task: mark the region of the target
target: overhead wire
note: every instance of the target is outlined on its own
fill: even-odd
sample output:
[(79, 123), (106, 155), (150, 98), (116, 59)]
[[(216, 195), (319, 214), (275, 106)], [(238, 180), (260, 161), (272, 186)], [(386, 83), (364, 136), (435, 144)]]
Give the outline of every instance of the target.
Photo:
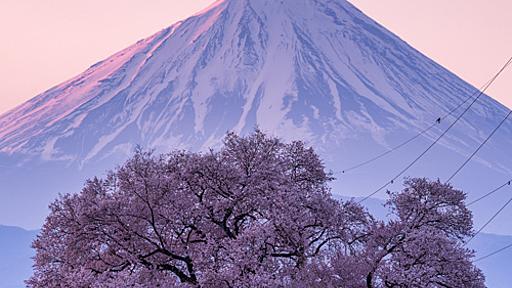
[(434, 142), (429, 145), (426, 149), (396, 175), (390, 180), (381, 186), (376, 190), (366, 196), (359, 201), (360, 203), (365, 201), (385, 188), (389, 185), (392, 184), (415, 164), (447, 134), (451, 129), (469, 110), (476, 102), (494, 82), (501, 74), (512, 62), (512, 56), (491, 79), (473, 100), (453, 122), (445, 129), (441, 135), (436, 138)]
[[(441, 138), (445, 136), (451, 129), (469, 110), (493, 83), (512, 61), (512, 56), (503, 66), (479, 92), (477, 96), (449, 126), (424, 151), (394, 177), (376, 190), (358, 202), (361, 203), (391, 184), (407, 171), (429, 151), (433, 146), (439, 142)], [(413, 141), (433, 128), (443, 119), (450, 115), (472, 98), (473, 94), (444, 116), (437, 119), (433, 124), (422, 130), (417, 134), (389, 150), (376, 156), (344, 170), (341, 173), (345, 173), (363, 166), (375, 161), (395, 151)], [(447, 182), (451, 181), (473, 158), (487, 143), (512, 114), (512, 109), (491, 132), (486, 138), (446, 181)], [(463, 244), (466, 245), (482, 232), (493, 220), (497, 218), (512, 201), (512, 197), (502, 205), (484, 225)], [(512, 185), (510, 180), (493, 190), (467, 204), (469, 206), (476, 203), (502, 189), (507, 186)], [(512, 247), (512, 243), (491, 253), (475, 260), (474, 262), (480, 261), (496, 254), (508, 248)]]
[(384, 152), (366, 160), (342, 170), (341, 173), (344, 174), (357, 169), (373, 162), (401, 148), (405, 146), (418, 138), (426, 133), (439, 124), (445, 119), (452, 115), (456, 111), (465, 104), (487, 86), (491, 80), (488, 80), (482, 87), (473, 93), (458, 105), (450, 110), (444, 115), (436, 119), (433, 123), (417, 133), (417, 134)]
[(512, 243), (510, 244), (505, 246), (490, 253), (476, 259), (472, 262), (477, 262), (483, 260), (500, 253), (506, 250), (507, 249), (512, 247)]
[(477, 148), (458, 168), (445, 182), (449, 182), (464, 168), (472, 159), (481, 149), (507, 120), (512, 114), (512, 110), (511, 109), (498, 125), (494, 129), (489, 135)]
[(512, 196), (498, 211), (494, 213), (492, 217), (483, 225), (482, 225), (480, 229), (467, 240), (464, 244), (465, 246), (479, 234), (483, 231), (483, 229), (489, 225), (512, 201)]
[(414, 136), (405, 141), (398, 145), (382, 153), (362, 162), (356, 165), (350, 167), (341, 171), (342, 174), (344, 174), (351, 171), (364, 166), (373, 162), (397, 150), (413, 141), (419, 137), (423, 135), (434, 127), (439, 123), (437, 121), (432, 124), (418, 133)]
[(474, 200), (473, 200), (466, 204), (466, 206), (470, 206), (478, 202), (495, 193), (499, 191), (504, 188), (504, 187), (509, 186), (512, 184), (512, 179), (510, 180), (509, 180), (503, 184), (496, 188), (484, 195)]

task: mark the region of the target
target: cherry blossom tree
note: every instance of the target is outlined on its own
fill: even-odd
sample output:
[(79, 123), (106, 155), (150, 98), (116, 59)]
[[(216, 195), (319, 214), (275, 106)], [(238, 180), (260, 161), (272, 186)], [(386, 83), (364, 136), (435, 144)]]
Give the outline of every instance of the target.
[[(335, 256), (329, 271), (338, 280), (337, 287), (344, 286), (345, 281), (351, 281), (350, 287), (427, 287), (485, 287), (483, 273), (472, 264), (473, 251), (464, 247), (464, 240), (472, 236), (472, 214), (464, 205), (465, 193), (452, 188), (449, 184), (419, 178), (406, 180), (403, 192), (389, 192), (390, 197), (386, 204), (395, 217), (387, 222), (375, 221), (369, 232), (370, 236), (366, 238), (364, 248), (358, 251), (351, 257), (341, 253)], [(357, 269), (347, 269), (351, 265)]]
[(351, 201), (343, 202), (332, 199), (328, 186), (331, 177), (314, 151), (300, 142), (284, 143), (257, 131), (245, 138), (228, 133), (220, 150), (201, 154), (177, 151), (162, 155), (139, 151), (128, 161), (105, 178), (89, 180), (80, 193), (61, 196), (51, 206), (51, 212), (33, 246), (36, 250), (34, 275), (26, 282), (31, 287), (483, 287), (483, 276), (471, 263), (472, 252), (462, 246), (462, 241), (472, 234), (471, 214), (463, 204), (464, 194), (446, 185), (421, 179), (409, 179), (403, 192), (391, 193), (388, 205), (396, 218), (387, 222), (376, 220), (360, 205)]

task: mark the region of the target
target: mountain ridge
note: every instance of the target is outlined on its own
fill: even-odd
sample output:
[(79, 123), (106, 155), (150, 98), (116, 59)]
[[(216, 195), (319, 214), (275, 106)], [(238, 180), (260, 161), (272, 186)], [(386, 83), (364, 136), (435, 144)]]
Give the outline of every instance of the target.
[[(266, 91), (262, 93), (266, 93), (279, 95), (296, 92), (297, 91), (289, 91), (289, 89), (279, 87), (278, 81), (270, 82), (274, 79), (267, 79), (261, 83), (257, 83), (259, 77), (265, 77), (266, 74), (270, 74), (267, 71), (270, 69), (277, 69), (274, 67), (278, 65), (272, 65), (272, 67), (268, 67), (268, 65), (273, 64), (277, 64), (282, 67), (287, 67), (282, 70), (298, 70), (294, 73), (303, 73), (304, 69), (295, 67), (292, 65), (311, 65), (311, 62), (319, 66), (323, 69), (316, 68), (316, 70), (335, 70), (334, 65), (328, 65), (327, 61), (323, 60), (321, 56), (323, 56), (314, 53), (315, 50), (322, 50), (318, 49), (311, 49), (307, 50), (308, 45), (313, 45), (314, 41), (309, 40), (307, 35), (311, 34), (313, 33), (304, 33), (302, 27), (298, 27), (297, 23), (287, 23), (284, 20), (283, 22), (290, 25), (289, 29), (292, 29), (298, 41), (291, 42), (292, 44), (299, 45), (299, 44), (303, 46), (302, 49), (297, 49), (297, 51), (309, 51), (307, 52), (312, 54), (310, 55), (302, 54), (298, 52), (296, 56), (297, 60), (295, 64), (293, 61), (282, 61), (283, 63), (276, 62), (280, 58), (284, 58), (283, 55), (273, 55), (272, 61), (265, 61), (265, 63), (260, 63), (263, 62), (257, 57), (263, 58), (265, 53), (269, 54), (269, 51), (259, 51), (253, 50), (259, 48), (263, 49), (269, 42), (269, 38), (270, 32), (266, 31), (262, 28), (264, 24), (263, 20), (257, 17), (261, 15), (257, 13), (251, 5), (255, 3), (254, 1), (231, 1), (223, 0), (215, 2), (211, 7), (210, 5), (210, 9), (204, 10), (200, 13), (186, 20), (178, 22), (148, 38), (142, 40), (138, 42), (134, 45), (117, 53), (103, 61), (100, 62), (94, 65), (84, 73), (62, 84), (55, 87), (35, 98), (27, 102), (13, 111), (7, 113), (0, 117), (0, 138), (0, 151), (11, 153), (21, 152), (26, 153), (30, 153), (36, 151), (41, 154), (44, 159), (52, 159), (54, 156), (57, 160), (60, 159), (69, 159), (69, 155), (59, 155), (53, 150), (58, 150), (58, 147), (55, 147), (56, 142), (62, 141), (62, 138), (69, 138), (70, 136), (65, 133), (72, 133), (73, 130), (82, 123), (83, 119), (79, 117), (87, 117), (82, 114), (78, 116), (74, 116), (78, 110), (83, 109), (88, 109), (87, 105), (92, 106), (90, 105), (96, 106), (90, 109), (99, 108), (103, 104), (107, 102), (112, 101), (114, 97), (126, 89), (130, 85), (134, 85), (135, 78), (139, 76), (142, 69), (149, 69), (147, 64), (151, 59), (153, 57), (158, 57), (158, 55), (152, 55), (157, 50), (164, 50), (163, 45), (170, 41), (171, 37), (175, 37), (175, 33), (185, 32), (179, 30), (184, 22), (186, 26), (187, 21), (192, 22), (196, 19), (206, 17), (205, 19), (199, 21), (195, 21), (198, 23), (193, 23), (194, 33), (190, 33), (193, 35), (187, 37), (186, 41), (182, 41), (186, 44), (178, 43), (185, 47), (179, 47), (175, 49), (179, 54), (179, 50), (182, 49), (189, 48), (187, 45), (198, 42), (204, 41), (205, 40), (200, 38), (205, 36), (202, 35), (209, 32), (213, 34), (209, 40), (215, 40), (211, 42), (209, 41), (198, 46), (194, 45), (191, 49), (203, 49), (199, 55), (193, 55), (199, 59), (192, 59), (198, 63), (195, 63), (194, 71), (183, 71), (189, 74), (193, 80), (189, 81), (192, 83), (187, 83), (187, 87), (182, 90), (185, 91), (186, 89), (193, 90), (195, 85), (201, 85), (201, 83), (206, 81), (197, 81), (195, 78), (196, 68), (198, 66), (203, 66), (205, 69), (206, 61), (215, 61), (214, 56), (218, 56), (213, 54), (208, 54), (209, 49), (217, 49), (215, 45), (221, 46), (217, 43), (224, 43), (220, 40), (223, 40), (223, 34), (229, 34), (228, 32), (221, 30), (215, 26), (220, 21), (225, 21), (227, 20), (222, 20), (225, 15), (229, 12), (230, 5), (238, 5), (237, 9), (244, 11), (240, 17), (240, 23), (249, 23), (250, 25), (262, 25), (258, 28), (264, 32), (255, 33), (259, 35), (259, 39), (253, 39), (248, 36), (243, 35), (248, 32), (243, 29), (245, 28), (240, 28), (238, 32), (239, 34), (239, 38), (234, 40), (238, 40), (239, 42), (238, 45), (247, 45), (247, 47), (243, 46), (241, 55), (238, 55), (239, 59), (233, 59), (240, 61), (246, 61), (245, 64), (250, 64), (244, 66), (240, 69), (244, 69), (244, 72), (248, 70), (247, 74), (251, 74), (252, 70), (260, 69), (255, 77), (252, 78), (253, 83), (248, 83), (253, 85), (246, 88), (245, 95), (247, 98), (245, 102), (241, 101), (235, 104), (242, 104), (244, 108), (240, 116), (240, 120), (235, 123), (231, 123), (231, 127), (221, 127), (226, 129), (221, 130), (221, 133), (223, 133), (227, 130), (234, 130), (239, 133), (245, 130), (252, 129), (256, 123), (255, 122), (248, 124), (250, 121), (249, 117), (248, 117), (251, 112), (250, 108), (252, 108), (254, 101), (258, 101), (258, 95), (264, 91)], [(382, 91), (383, 89), (387, 89), (389, 93), (386, 93), (387, 97), (380, 97), (370, 98), (370, 103), (358, 103), (356, 104), (365, 105), (377, 104), (387, 108), (383, 110), (388, 113), (393, 112), (393, 116), (401, 117), (408, 117), (404, 119), (396, 119), (399, 121), (410, 120), (412, 117), (414, 120), (414, 113), (418, 112), (409, 106), (414, 106), (414, 108), (425, 109), (423, 105), (418, 105), (418, 103), (415, 103), (415, 99), (406, 99), (402, 97), (396, 96), (397, 92), (393, 90), (394, 87), (390, 87), (385, 83), (379, 86), (379, 93), (372, 93), (378, 96), (384, 94)], [(193, 122), (193, 130), (196, 134), (204, 131), (206, 123), (205, 122), (205, 118), (207, 117), (208, 113), (213, 114), (212, 111), (207, 111), (205, 103), (212, 94), (213, 93), (208, 93), (207, 89), (220, 89), (216, 87), (210, 87), (216, 85), (214, 84), (212, 85), (203, 85), (202, 89), (207, 91), (199, 91), (202, 92), (207, 92), (205, 93), (199, 93), (193, 96), (186, 99), (192, 102), (194, 118), (192, 122)], [(379, 125), (375, 125), (372, 121), (371, 117), (368, 117), (370, 121), (364, 122), (365, 115), (359, 115), (362, 113), (354, 113), (353, 120), (357, 117), (363, 119), (362, 121), (352, 120), (352, 123), (343, 123), (348, 121), (347, 119), (343, 119), (341, 104), (340, 100), (333, 97), (325, 100), (329, 100), (336, 109), (331, 120), (338, 121), (340, 125), (348, 126), (347, 129), (356, 125), (360, 125), (361, 128), (368, 130), (377, 141), (384, 136), (378, 133), (382, 133), (381, 128), (382, 123), (379, 123)], [(74, 158), (83, 158), (87, 160), (97, 155), (104, 147), (106, 143), (111, 142), (118, 135), (105, 135), (106, 133), (97, 136), (100, 138), (95, 145), (91, 145), (87, 148), (89, 153), (82, 156), (80, 152), (75, 152)], [(344, 17), (336, 17), (335, 12), (331, 8), (333, 7), (322, 7), (325, 5), (330, 4), (336, 7), (341, 7), (340, 10), (343, 11), (349, 7), (355, 9), (347, 3), (342, 3), (345, 5), (338, 5), (339, 3), (332, 1), (305, 1), (303, 0), (299, 2), (311, 5), (315, 5), (319, 3), (321, 8), (325, 9), (326, 17), (334, 17), (333, 23), (337, 25), (343, 25), (339, 19), (344, 19)], [(364, 82), (368, 82), (374, 84), (380, 82), (379, 77), (372, 77), (375, 79), (364, 79), (372, 76), (372, 73), (368, 73), (364, 74), (359, 71), (352, 68), (350, 64), (346, 64), (344, 69), (353, 69), (352, 73), (337, 73), (330, 73), (340, 75), (347, 76), (346, 81), (351, 83)], [(38, 139), (41, 140), (33, 144), (35, 145), (30, 145), (30, 141), (34, 138), (34, 135), (45, 134), (58, 133), (54, 127), (64, 122), (64, 121), (68, 121), (72, 123), (60, 127), (63, 131), (60, 136), (56, 139), (51, 138), (47, 136), (43, 136), (44, 139)], [(335, 85), (339, 85), (341, 81), (337, 80), (338, 81), (324, 81), (325, 87), (312, 87), (316, 89), (322, 88), (330, 90), (331, 94), (335, 95), (340, 93), (339, 88), (337, 87), (332, 87)], [(358, 86), (352, 85), (352, 90), (360, 90), (359, 94), (371, 94), (372, 90), (371, 84), (366, 87), (360, 84), (366, 84), (364, 83), (359, 83)], [(36, 119), (40, 121), (46, 118), (48, 121), (45, 122), (43, 128), (41, 124), (35, 128), (32, 125), (34, 121), (30, 118), (28, 118), (34, 114), (36, 114)], [(353, 57), (354, 59), (348, 57), (346, 61), (358, 61), (361, 63), (357, 63), (357, 67), (364, 72), (364, 69), (360, 69), (359, 67), (364, 67), (364, 57)], [(269, 131), (280, 127), (272, 127), (269, 123), (265, 123), (265, 119), (259, 119), (259, 127), (267, 128), (264, 126), (270, 126)], [(283, 6), (283, 4), (279, 4), (279, 2), (266, 1), (257, 2), (260, 5), (269, 5), (269, 3), (273, 5), (272, 8), (276, 6)], [(146, 139), (140, 139), (144, 142), (149, 142), (150, 146), (158, 146), (158, 141), (166, 142), (160, 139), (155, 139), (147, 141), (143, 141)], [(312, 114), (309, 118), (314, 118), (321, 111), (317, 106), (315, 111), (303, 111)], [(282, 103), (274, 103), (270, 100), (263, 97), (264, 101), (267, 106), (277, 106)], [(269, 109), (271, 114), (283, 114), (283, 109)], [(294, 124), (301, 122), (300, 116), (291, 115), (293, 117), (287, 117), (297, 123), (291, 123)], [(274, 122), (285, 122), (290, 119), (287, 119), (286, 115), (280, 115), (281, 117)], [(393, 43), (397, 41), (397, 40), (395, 35), (386, 35), (386, 37), (392, 37), (387, 41)], [(228, 85), (223, 86), (245, 85), (249, 85), (246, 83), (223, 83)], [(112, 89), (113, 86), (114, 90), (109, 93), (110, 94), (103, 98), (101, 94), (106, 94), (107, 89)], [(350, 49), (345, 49), (345, 54), (348, 51), (358, 51), (363, 49), (351, 49), (358, 47), (349, 47)], [(131, 108), (133, 113), (142, 113), (136, 109), (139, 107), (128, 107)], [(134, 119), (125, 116), (123, 120), (128, 120), (129, 123), (133, 123)], [(419, 122), (424, 122), (417, 124), (425, 124), (426, 120), (432, 120), (430, 119), (415, 119)], [(446, 109), (446, 107), (437, 103), (433, 103), (439, 107), (432, 107), (435, 108)], [(346, 41), (340, 44), (347, 45), (353, 45), (353, 41)], [(242, 21), (244, 16), (249, 18), (254, 17), (253, 22), (246, 20)], [(48, 119), (53, 118), (49, 114), (58, 114), (59, 116), (54, 119), (50, 120)], [(303, 21), (307, 21), (309, 19), (305, 16), (302, 16), (302, 18), (298, 18)], [(132, 79), (120, 79), (121, 77), (125, 77), (130, 76), (135, 77)], [(24, 132), (26, 131), (28, 136), (20, 135), (20, 131)], [(159, 123), (157, 118), (157, 121), (146, 121), (152, 124)], [(316, 75), (304, 75), (303, 78), (313, 77)], [(164, 73), (171, 73), (168, 71), (156, 71), (161, 74)], [(210, 76), (209, 81), (215, 81), (215, 77)], [(294, 12), (298, 10), (313, 10), (311, 9), (303, 9), (297, 8)], [(250, 8), (239, 8), (239, 6), (243, 6), (246, 5)], [(418, 81), (418, 85), (422, 85), (424, 81)], [(364, 26), (367, 30), (372, 31), (368, 26)], [(279, 80), (286, 82), (288, 80), (284, 78)], [(416, 129), (422, 128), (420, 125), (416, 125)], [(202, 148), (206, 148), (208, 146), (203, 143)], [(213, 37), (220, 33), (220, 38)], [(282, 102), (288, 101), (284, 96)], [(41, 151), (37, 151), (37, 149), (41, 149), (41, 147), (45, 147)], [(259, 42), (259, 44), (245, 44), (248, 43), (253, 43)], [(279, 53), (279, 51), (275, 51), (276, 49), (270, 52)], [(414, 49), (407, 45), (407, 49)], [(335, 58), (330, 56), (330, 54), (328, 59), (333, 59)], [(326, 38), (330, 41), (335, 38)], [(179, 66), (181, 61), (176, 61)], [(348, 76), (353, 77), (353, 79), (348, 79)], [(120, 128), (126, 130), (127, 127), (122, 127)], [(383, 48), (390, 45), (382, 45)], [(300, 61), (304, 61), (304, 63), (296, 63)], [(297, 90), (301, 87), (293, 87)], [(395, 103), (399, 100), (403, 103)], [(180, 105), (187, 105), (182, 103), (177, 103)], [(56, 106), (56, 109), (50, 109), (54, 106)], [(211, 143), (207, 141), (209, 139), (206, 139), (205, 143)], [(342, 31), (342, 33), (349, 33), (346, 31)], [(145, 95), (144, 99), (150, 97)], [(387, 100), (390, 98), (395, 102)], [(295, 101), (296, 106), (297, 104), (300, 101)], [(297, 14), (294, 14), (293, 17), (297, 17)], [(379, 24), (378, 28), (383, 29)], [(275, 77), (276, 72), (271, 76)], [(160, 133), (165, 134), (166, 130)], [(295, 5), (289, 5), (285, 7), (294, 6)], [(240, 41), (248, 41), (244, 43), (240, 42)], [(408, 61), (403, 61), (403, 63), (408, 63)], [(240, 64), (239, 63), (235, 63), (235, 66)], [(370, 66), (371, 70), (372, 69), (376, 68)], [(262, 86), (263, 82), (267, 85)], [(216, 135), (217, 140), (220, 136)], [(338, 68), (343, 65), (337, 65)], [(143, 105), (147, 103), (142, 103), (139, 105)], [(284, 11), (280, 13), (286, 14)], [(193, 81), (199, 82), (195, 84)], [(151, 94), (149, 90), (147, 94)], [(73, 101), (69, 101), (70, 97)], [(209, 60), (208, 57), (213, 57)], [(250, 75), (246, 78), (251, 78)], [(272, 91), (267, 92), (267, 89)], [(13, 121), (14, 118), (18, 121)], [(290, 125), (293, 126), (300, 126), (298, 125)], [(334, 53), (333, 50), (329, 52)], [(206, 94), (208, 97), (202, 95)], [(409, 101), (411, 103), (404, 103)], [(391, 52), (384, 52), (387, 53), (393, 53)], [(302, 83), (305, 84), (311, 84), (309, 83)], [(226, 26), (220, 26), (223, 28)], [(191, 29), (190, 27), (185, 29)], [(333, 45), (331, 42), (329, 45)], [(317, 58), (316, 62), (314, 58)], [(360, 77), (357, 80), (356, 77)], [(167, 79), (161, 83), (164, 83)], [(138, 101), (135, 98), (134, 101)], [(179, 102), (179, 99), (175, 100)], [(375, 103), (371, 103), (372, 100)], [(46, 105), (42, 105), (43, 102)], [(264, 116), (259, 118), (265, 118)], [(384, 119), (378, 119), (382, 121)], [(9, 126), (9, 122), (12, 123)], [(140, 130), (143, 127), (139, 127)], [(76, 138), (74, 142), (77, 142)], [(76, 154), (80, 154), (77, 157)], [(124, 106), (127, 107), (126, 103)], [(310, 8), (309, 6), (305, 8)], [(232, 25), (228, 27), (235, 26)], [(245, 66), (250, 66), (249, 68)], [(119, 134), (123, 132), (120, 131)], [(253, 26), (249, 27), (254, 28)], [(93, 103), (96, 102), (96, 105)], [(36, 109), (33, 108), (36, 106)], [(386, 142), (381, 140), (379, 141)], [(270, 8), (266, 8), (267, 10)], [(233, 39), (229, 39), (233, 41)], [(291, 75), (292, 77), (295, 75)], [(487, 109), (490, 107), (486, 107)], [(54, 129), (52, 132), (52, 128)], [(298, 58), (301, 57), (302, 59)], [(163, 77), (162, 75), (159, 76)], [(384, 38), (386, 40), (388, 39)], [(404, 48), (400, 47), (402, 49)], [(217, 69), (219, 68), (215, 67)]]
[[(217, 145), (227, 130), (242, 134), (250, 133), (255, 126), (286, 141), (300, 139), (314, 147), (326, 161), (326, 166), (335, 172), (385, 150), (430, 125), (440, 116), (460, 104), (477, 90), (388, 31), (346, 1), (314, 0), (284, 1), (222, 0), (188, 19), (180, 21), (92, 66), (85, 72), (37, 96), (0, 117), (0, 163), (10, 169), (0, 170), (1, 189), (0, 206), (0, 217), (9, 224), (37, 226), (48, 211), (43, 207), (59, 193), (77, 192), (86, 178), (102, 174), (128, 157), (136, 145), (163, 152), (173, 149), (206, 150)], [(445, 176), (475, 148), (500, 119), (506, 108), (491, 98), (483, 96), (439, 144), (410, 174), (436, 178)], [(464, 172), (467, 177), (455, 183), (474, 197), (481, 195), (494, 183), (501, 183), (512, 169), (508, 149), (512, 141), (512, 125), (507, 123)], [(383, 162), (348, 175), (338, 175), (333, 187), (335, 193), (362, 196), (389, 180), (389, 174), (402, 167), (443, 131), (454, 119), (448, 119), (418, 140)], [(26, 205), (29, 198), (38, 220), (20, 214), (19, 210)], [(488, 209), (478, 208), (480, 223), (492, 212)], [(512, 233), (496, 224), (491, 232)], [(485, 181), (478, 181), (474, 175), (488, 175)], [(26, 174), (31, 175), (31, 184), (24, 181)], [(503, 195), (492, 202), (499, 203)]]
[[(242, 134), (250, 133), (255, 127), (286, 140), (304, 140), (316, 150), (325, 161), (326, 169), (334, 171), (333, 193), (357, 197), (365, 196), (388, 180), (433, 142), (456, 118), (448, 118), (412, 143), (376, 162), (345, 174), (340, 171), (380, 153), (412, 136), (479, 91), (408, 44), (345, 1), (315, 0), (280, 1), (268, 0), (220, 0), (191, 17), (176, 23), (93, 65), (83, 73), (56, 86), (0, 116), (0, 217), (3, 223), (28, 227), (39, 227), (48, 211), (46, 207), (59, 193), (79, 192), (86, 178), (103, 175), (130, 155), (137, 144), (161, 152), (177, 149), (206, 150), (217, 145), (227, 130)], [(442, 178), (451, 173), (485, 138), (508, 110), (496, 101), (484, 95), (449, 133), (407, 175)], [(510, 178), (512, 153), (512, 125), (508, 122), (454, 181), (454, 186), (467, 192), (469, 200), (475, 199)], [(508, 198), (508, 193), (498, 193), (471, 207), (475, 216), (475, 228), (479, 228)], [(510, 238), (485, 235), (475, 238), (478, 257), (501, 247)], [(490, 259), (481, 265), (496, 286), (510, 274), (505, 265), (494, 265)], [(512, 229), (507, 221), (512, 213), (506, 210), (485, 231), (512, 235)], [(381, 209), (379, 200), (369, 199), (367, 205), (371, 209)], [(28, 251), (21, 271), (28, 274)], [(17, 230), (24, 240), (31, 232)], [(388, 189), (401, 189), (399, 180)], [(508, 253), (504, 253), (499, 263), (505, 263)], [(463, 111), (465, 104), (454, 115)], [(385, 197), (384, 191), (376, 197)]]

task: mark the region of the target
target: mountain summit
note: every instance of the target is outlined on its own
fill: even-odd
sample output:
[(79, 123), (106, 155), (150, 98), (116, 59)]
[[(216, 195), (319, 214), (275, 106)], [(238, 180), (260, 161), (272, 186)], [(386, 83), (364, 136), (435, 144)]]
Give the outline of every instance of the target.
[[(175, 24), (92, 66), (82, 74), (43, 93), (0, 117), (0, 163), (8, 169), (1, 170), (0, 218), (15, 224), (33, 227), (42, 222), (46, 205), (57, 193), (77, 191), (85, 178), (96, 175), (117, 164), (131, 154), (136, 145), (159, 151), (178, 149), (204, 150), (217, 145), (227, 130), (243, 134), (257, 127), (285, 139), (301, 139), (315, 147), (326, 160), (326, 165), (335, 172), (388, 149), (428, 126), (472, 95), (476, 89), (414, 49), (345, 1), (323, 0), (222, 0), (190, 18)], [(506, 107), (486, 96), (481, 98), (422, 164), (410, 173), (445, 178), (488, 134), (506, 112)], [(386, 160), (357, 173), (340, 177), (335, 184), (335, 193), (362, 196), (386, 181), (416, 155), (455, 118), (449, 118), (406, 149)], [(512, 141), (512, 125), (507, 122), (463, 177), (457, 178), (462, 186), (474, 188), (469, 194), (475, 197), (502, 180), (512, 169), (512, 163), (506, 158)], [(472, 186), (476, 176), (483, 173), (490, 176)], [(23, 212), (28, 206), (40, 216), (35, 218)], [(29, 173), (31, 181), (23, 181)]]

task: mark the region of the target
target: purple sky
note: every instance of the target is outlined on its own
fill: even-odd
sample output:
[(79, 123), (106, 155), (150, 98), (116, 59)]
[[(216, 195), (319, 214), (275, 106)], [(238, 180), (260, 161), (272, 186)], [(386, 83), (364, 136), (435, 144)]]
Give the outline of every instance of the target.
[[(0, 113), (81, 72), (91, 65), (143, 38), (208, 6), (214, 0), (87, 0), (1, 0), (0, 5), (0, 34), (2, 41), (0, 48), (0, 97)], [(509, 34), (512, 27), (512, 1), (506, 0), (433, 0), (429, 1), (393, 0), (380, 1), (374, 0), (351, 0), (353, 4), (421, 51), (477, 87), (485, 83), (512, 54), (512, 39)], [(512, 108), (512, 95), (506, 94), (511, 90), (512, 72), (510, 68), (489, 90), (489, 94)]]

